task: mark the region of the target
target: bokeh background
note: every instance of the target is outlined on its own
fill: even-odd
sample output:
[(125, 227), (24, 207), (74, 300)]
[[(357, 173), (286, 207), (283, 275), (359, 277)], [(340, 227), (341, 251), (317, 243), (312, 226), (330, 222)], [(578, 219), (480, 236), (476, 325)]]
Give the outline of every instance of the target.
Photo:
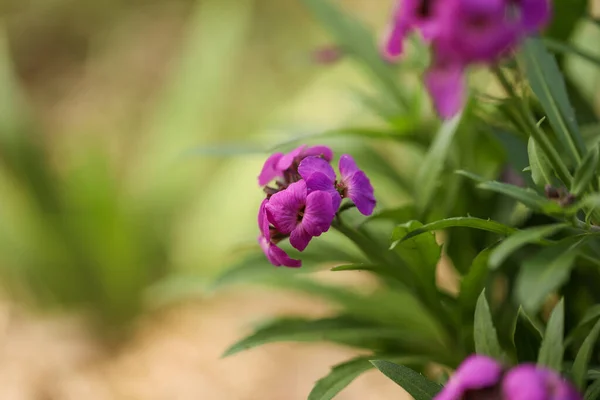
[[(263, 317), (288, 313), (321, 314), (328, 310), (325, 304), (296, 295), (249, 288), (207, 294), (204, 290), (218, 271), (235, 260), (243, 249), (254, 245), (256, 209), (262, 195), (255, 182), (267, 149), (287, 139), (320, 131), (364, 118), (361, 105), (349, 96), (350, 89), (365, 87), (365, 79), (355, 67), (345, 62), (324, 65), (315, 61), (315, 53), (332, 42), (297, 0), (4, 0), (0, 2), (0, 262), (2, 291), (0, 307), (0, 399), (81, 399), (303, 399), (331, 365), (348, 357), (350, 350), (324, 345), (271, 345), (221, 361), (220, 354)], [(371, 372), (358, 380), (340, 399), (365, 399), (397, 396), (398, 390), (383, 377)], [(345, 1), (344, 5), (383, 36), (392, 2)]]
[[(255, 180), (268, 149), (287, 140), (343, 126), (378, 123), (354, 94), (359, 90), (369, 91), (369, 83), (359, 68), (344, 59), (329, 64), (316, 56), (331, 47), (331, 40), (298, 0), (0, 0), (0, 357), (0, 398), (14, 400), (111, 399), (304, 400), (315, 381), (326, 374), (332, 364), (349, 358), (351, 350), (330, 345), (272, 344), (222, 360), (223, 351), (265, 317), (285, 314), (324, 315), (328, 305), (299, 295), (249, 287), (209, 292), (212, 279), (256, 243), (256, 209), (262, 197)], [(338, 396), (340, 400), (400, 398), (399, 388), (375, 371), (360, 377)], [(394, 1), (345, 0), (338, 2), (382, 38)], [(412, 176), (421, 150), (379, 144), (379, 153), (387, 151), (405, 178)], [(402, 185), (391, 185), (384, 171), (372, 171), (381, 203), (402, 204)], [(367, 155), (368, 145), (347, 137), (327, 140), (343, 149)], [(364, 286), (369, 284), (361, 274), (330, 277), (325, 270), (323, 279), (342, 279), (341, 284)], [(580, 43), (595, 52), (593, 40)], [(585, 77), (585, 66), (573, 66)], [(407, 87), (415, 87), (417, 71)]]

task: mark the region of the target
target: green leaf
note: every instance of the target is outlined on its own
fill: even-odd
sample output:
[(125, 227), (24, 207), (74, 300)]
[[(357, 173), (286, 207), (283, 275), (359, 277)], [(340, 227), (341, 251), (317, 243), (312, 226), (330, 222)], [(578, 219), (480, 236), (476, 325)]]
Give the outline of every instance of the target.
[(562, 208), (556, 203), (536, 193), (535, 191), (496, 181), (487, 181), (483, 178), (475, 174), (465, 171), (460, 170), (455, 172), (478, 182), (480, 182), (477, 187), (484, 190), (488, 190), (508, 196), (522, 203), (532, 209), (548, 213), (562, 213)]
[(547, 184), (553, 184), (553, 179), (554, 173), (551, 165), (544, 153), (539, 148), (533, 137), (530, 137), (528, 143), (528, 153), (532, 179), (535, 184), (539, 186), (543, 186)]
[(524, 261), (522, 266), (516, 279), (515, 288), (516, 295), (518, 300), (528, 312), (537, 312), (549, 294), (560, 287), (567, 281), (576, 258), (578, 254), (577, 249), (582, 241), (581, 239), (575, 243), (569, 240), (560, 242), (556, 245), (543, 249), (530, 258)]
[(540, 243), (544, 237), (550, 236), (569, 225), (562, 223), (554, 224), (531, 227), (517, 232), (503, 240), (496, 248), (490, 256), (489, 262), (490, 268), (494, 269), (498, 267), (514, 252), (524, 246), (531, 243)]
[(520, 363), (527, 362), (535, 362), (538, 357), (538, 353), (542, 340), (542, 334), (534, 324), (525, 312), (522, 307), (519, 307), (515, 323), (515, 327), (513, 335), (513, 344), (514, 344), (518, 360)]
[(392, 359), (403, 364), (412, 363), (423, 363), (427, 361), (416, 357), (405, 357), (377, 355), (357, 357), (334, 366), (328, 375), (318, 380), (316, 384), (308, 396), (308, 400), (331, 400), (342, 390), (355, 379), (364, 372), (375, 367), (370, 361), (375, 357), (379, 357), (388, 359)]
[(393, 68), (385, 62), (373, 36), (364, 26), (344, 12), (328, 0), (301, 0), (320, 21), (324, 27), (328, 29), (337, 43), (346, 53), (360, 62), (366, 67), (367, 72), (373, 75), (380, 85), (381, 89), (402, 108), (407, 107), (408, 103), (399, 87)]
[(438, 132), (428, 152), (425, 157), (416, 177), (415, 196), (417, 206), (421, 212), (427, 210), (431, 202), (434, 197), (439, 180), (444, 169), (445, 162), (452, 147), (451, 144), (461, 121), (462, 115), (461, 113), (450, 120), (446, 121)]
[(583, 139), (576, 122), (574, 111), (569, 101), (565, 83), (555, 58), (547, 51), (541, 39), (530, 38), (525, 41), (523, 55), (526, 75), (534, 92), (538, 98), (558, 139), (566, 152), (574, 163), (579, 164), (582, 155), (585, 151)]
[(417, 221), (411, 221), (405, 224), (397, 226), (393, 231), (391, 239), (393, 243), (392, 247), (398, 255), (407, 265), (412, 271), (414, 275), (418, 277), (421, 284), (430, 289), (435, 289), (436, 268), (441, 255), (441, 248), (436, 241), (434, 234), (422, 235), (416, 236), (406, 240), (401, 240), (410, 233), (423, 227), (423, 224)]
[(482, 219), (473, 217), (454, 217), (433, 222), (422, 226), (422, 227), (412, 231), (402, 238), (394, 242), (391, 247), (392, 249), (400, 243), (423, 233), (454, 227), (467, 227), (491, 232), (503, 235), (509, 235), (517, 231), (516, 229), (505, 225), (495, 221)]
[(484, 289), (489, 270), (488, 267), (488, 262), (490, 254), (493, 251), (493, 247), (489, 247), (479, 253), (474, 260), (467, 274), (463, 278), (461, 282), (459, 296), (459, 302), (462, 308), (470, 314), (474, 312), (478, 298)]
[(581, 392), (584, 388), (587, 371), (589, 360), (590, 362), (591, 355), (600, 333), (600, 321), (597, 321), (589, 334), (584, 341), (577, 354), (572, 367), (571, 372), (575, 384)]
[(441, 391), (442, 387), (436, 383), (429, 380), (420, 374), (411, 369), (388, 361), (378, 360), (373, 360), (372, 363), (377, 369), (404, 389), (416, 400), (431, 400)]
[(587, 61), (600, 66), (600, 58), (594, 54), (574, 46), (572, 44), (561, 42), (546, 38), (544, 42), (548, 49), (556, 53), (565, 54), (573, 54), (578, 56)]
[(538, 365), (544, 366), (553, 369), (558, 372), (561, 372), (564, 349), (563, 337), (564, 335), (564, 300), (562, 299), (555, 307), (548, 322), (542, 342), (538, 358)]
[(585, 393), (584, 400), (598, 400), (600, 397), (600, 379), (597, 379), (588, 387)]
[(570, 192), (574, 195), (578, 196), (585, 192), (592, 181), (596, 176), (599, 162), (599, 153), (597, 145), (589, 151), (584, 158), (581, 164), (578, 168), (575, 173)]
[(346, 316), (314, 320), (302, 318), (284, 318), (278, 319), (263, 326), (250, 335), (231, 346), (222, 356), (225, 357), (268, 343), (288, 341), (300, 342), (329, 341), (345, 344), (349, 343), (358, 344), (374, 339), (384, 339), (393, 340), (398, 338), (402, 333), (396, 329), (370, 325)]
[(485, 295), (485, 289), (481, 292), (476, 305), (474, 321), (474, 337), (476, 353), (489, 356), (493, 358), (500, 359), (503, 357), (503, 352), (499, 342), (492, 318), (491, 312)]

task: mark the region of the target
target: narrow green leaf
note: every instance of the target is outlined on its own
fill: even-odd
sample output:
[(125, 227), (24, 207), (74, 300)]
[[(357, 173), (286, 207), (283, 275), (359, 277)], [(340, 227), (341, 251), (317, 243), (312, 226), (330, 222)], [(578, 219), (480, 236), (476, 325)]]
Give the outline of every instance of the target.
[(566, 241), (550, 247), (543, 249), (531, 258), (525, 260), (516, 279), (515, 290), (518, 301), (521, 303), (528, 312), (534, 312), (538, 311), (548, 295), (561, 286), (567, 281), (576, 258), (578, 254), (577, 249), (581, 242), (580, 240), (573, 244), (572, 241)]
[(522, 307), (519, 307), (515, 324), (515, 328), (513, 334), (513, 343), (517, 354), (518, 362), (522, 363), (527, 362), (534, 362), (538, 359), (538, 354), (542, 340), (542, 335), (541, 333), (525, 312)]
[(600, 66), (600, 57), (596, 56), (596, 55), (585, 50), (583, 50), (571, 44), (550, 39), (546, 38), (544, 42), (548, 49), (556, 53), (567, 54), (573, 54), (578, 56), (587, 61)]
[(373, 75), (380, 85), (381, 89), (401, 107), (406, 107), (408, 103), (399, 87), (393, 68), (384, 61), (374, 38), (367, 28), (328, 0), (301, 0), (309, 9), (331, 33), (338, 45), (342, 47), (345, 52), (365, 66), (367, 72)]
[(498, 340), (497, 333), (493, 322), (491, 313), (485, 294), (485, 288), (480, 295), (476, 305), (474, 321), (474, 336), (476, 353), (490, 356), (497, 359), (501, 359), (503, 356), (503, 352)]
[(479, 253), (474, 260), (467, 274), (463, 278), (461, 282), (459, 296), (459, 302), (464, 310), (470, 314), (474, 312), (478, 298), (485, 286), (485, 284), (489, 271), (488, 266), (488, 262), (490, 255), (493, 250), (493, 247), (489, 247)]
[(532, 179), (536, 185), (541, 186), (553, 183), (553, 179), (554, 173), (551, 165), (544, 153), (539, 148), (533, 137), (530, 137), (528, 143), (528, 152), (531, 171)]
[(222, 356), (225, 357), (268, 343), (290, 341), (298, 342), (327, 341), (342, 343), (358, 343), (374, 339), (386, 339), (393, 340), (398, 338), (402, 333), (396, 329), (370, 325), (362, 321), (358, 321), (349, 317), (342, 316), (331, 318), (313, 320), (302, 318), (281, 318), (265, 325), (249, 336), (232, 345)]
[(600, 333), (600, 320), (594, 326), (589, 334), (584, 341), (577, 354), (572, 367), (571, 372), (575, 385), (582, 391), (584, 388), (588, 365), (596, 342)]
[(563, 211), (561, 207), (556, 203), (540, 195), (531, 189), (527, 189), (504, 183), (496, 181), (486, 181), (485, 179), (467, 171), (458, 170), (456, 173), (474, 180), (480, 182), (477, 187), (484, 190), (488, 190), (508, 196), (522, 203), (531, 209), (540, 211), (546, 213), (562, 213)]
[(393, 247), (395, 251), (398, 255), (412, 271), (415, 276), (419, 277), (421, 284), (429, 288), (435, 288), (436, 268), (441, 255), (441, 247), (436, 241), (434, 234), (419, 235), (406, 240), (401, 240), (407, 235), (412, 232), (423, 227), (423, 224), (417, 221), (410, 221), (405, 224), (397, 226), (392, 233), (392, 242), (396, 243)]
[(521, 230), (503, 240), (496, 248), (490, 256), (489, 263), (490, 268), (494, 269), (498, 267), (514, 252), (524, 246), (531, 243), (538, 243), (544, 238), (551, 235), (568, 226), (567, 224), (560, 223), (534, 227)]
[(374, 365), (369, 361), (376, 357), (390, 359), (404, 364), (419, 363), (424, 363), (428, 360), (422, 358), (414, 357), (387, 355), (372, 355), (358, 357), (334, 366), (328, 375), (318, 380), (309, 395), (307, 400), (331, 400), (342, 390), (347, 386), (355, 379), (367, 370), (374, 368)]
[(562, 299), (555, 307), (548, 322), (542, 342), (538, 358), (538, 364), (552, 369), (561, 373), (564, 348), (563, 338), (564, 334), (564, 300)]
[(461, 113), (450, 120), (445, 122), (437, 134), (417, 174), (416, 181), (415, 192), (416, 204), (421, 212), (426, 211), (435, 194), (440, 177), (444, 169), (445, 162), (452, 147), (451, 144), (461, 121), (462, 115)]
[(533, 90), (540, 102), (558, 139), (573, 162), (578, 165), (585, 150), (583, 139), (576, 122), (574, 111), (569, 101), (565, 83), (562, 75), (554, 57), (546, 49), (542, 41), (536, 38), (530, 38), (525, 41), (523, 55), (526, 74)]
[(588, 387), (585, 393), (584, 400), (598, 400), (600, 397), (600, 379), (597, 379)]
[(374, 360), (370, 362), (380, 371), (385, 375), (403, 388), (416, 400), (431, 400), (441, 391), (442, 386), (429, 380), (422, 375), (409, 368), (387, 361), (379, 360)]
[(581, 195), (585, 191), (596, 176), (599, 162), (599, 153), (597, 145), (589, 151), (584, 158), (581, 164), (578, 168), (575, 173), (570, 192), (574, 195), (577, 196)]
[(491, 232), (503, 235), (509, 235), (517, 231), (516, 229), (505, 225), (495, 221), (482, 219), (473, 217), (455, 217), (437, 221), (424, 225), (420, 228), (412, 231), (402, 238), (392, 243), (391, 248), (395, 248), (400, 243), (418, 235), (428, 232), (454, 227), (467, 227)]

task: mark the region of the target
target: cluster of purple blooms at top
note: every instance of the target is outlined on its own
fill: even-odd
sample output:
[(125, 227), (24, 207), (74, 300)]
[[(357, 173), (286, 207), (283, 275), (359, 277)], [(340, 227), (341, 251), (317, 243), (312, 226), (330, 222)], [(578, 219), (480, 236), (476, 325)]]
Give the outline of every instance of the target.
[(385, 47), (385, 56), (392, 61), (396, 59), (403, 53), (403, 40), (412, 30), (418, 30), (424, 39), (431, 44), (432, 62), (424, 78), (425, 84), (439, 114), (444, 118), (450, 118), (460, 111), (464, 103), (465, 91), (465, 71), (471, 64), (492, 64), (512, 51), (523, 37), (539, 30), (546, 24), (550, 16), (550, 0), (400, 0), (395, 13), (392, 28)]
[(258, 224), (261, 233), (258, 240), (268, 260), (276, 266), (300, 267), (302, 262), (291, 258), (276, 244), (289, 236), (290, 244), (299, 251), (303, 251), (312, 239), (329, 230), (343, 198), (349, 198), (363, 215), (371, 215), (376, 204), (373, 188), (367, 176), (357, 166), (350, 155), (342, 155), (339, 161), (340, 177), (339, 181), (330, 163), (333, 157), (333, 151), (325, 146), (301, 146), (288, 153), (275, 153), (267, 159), (258, 178), (259, 185), (264, 187), (266, 199), (261, 203), (258, 216)]
[(571, 384), (554, 371), (531, 364), (522, 364), (507, 370), (497, 361), (488, 357), (479, 355), (472, 355), (464, 361), (440, 393), (436, 396), (434, 400), (461, 400), (465, 399), (474, 400), (581, 400), (582, 397)]

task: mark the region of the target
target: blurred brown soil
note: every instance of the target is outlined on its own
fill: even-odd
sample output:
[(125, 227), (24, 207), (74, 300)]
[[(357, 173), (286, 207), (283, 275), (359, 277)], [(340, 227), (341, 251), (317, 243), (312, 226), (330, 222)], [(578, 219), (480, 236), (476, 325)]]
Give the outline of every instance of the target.
[[(8, 303), (3, 303), (0, 313), (0, 399), (21, 400), (138, 400), (202, 399), (207, 400), (305, 400), (315, 381), (327, 373), (331, 365), (353, 357), (357, 351), (328, 344), (270, 344), (223, 359), (219, 359), (225, 349), (250, 330), (254, 323), (275, 315), (322, 315), (328, 311), (325, 306), (316, 301), (290, 294), (248, 289), (242, 291), (223, 293), (208, 300), (182, 304), (148, 317), (140, 323), (132, 339), (117, 351), (108, 351), (92, 338), (78, 318), (33, 316)], [(360, 377), (335, 399), (343, 400), (405, 398), (402, 390), (378, 372), (372, 371)]]

